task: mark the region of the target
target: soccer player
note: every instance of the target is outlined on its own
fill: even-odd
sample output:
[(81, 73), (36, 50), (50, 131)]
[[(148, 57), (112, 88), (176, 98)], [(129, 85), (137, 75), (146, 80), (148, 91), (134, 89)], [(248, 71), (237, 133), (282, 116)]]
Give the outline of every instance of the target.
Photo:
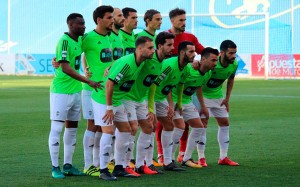
[[(161, 13), (156, 10), (153, 9), (147, 10), (144, 16), (144, 20), (146, 24), (146, 29), (143, 31), (135, 35), (135, 39), (136, 39), (142, 36), (146, 36), (154, 40), (152, 41), (155, 41), (156, 36), (155, 31), (156, 33), (156, 30), (160, 29), (161, 21), (162, 19), (160, 14)], [(135, 161), (133, 157), (134, 146), (135, 142), (135, 135), (137, 131), (137, 125), (136, 127), (132, 127), (132, 133), (130, 139), (129, 147), (127, 155), (127, 161), (128, 159), (130, 160), (129, 165), (134, 168), (135, 166)], [(154, 159), (153, 162), (156, 166), (162, 166), (162, 164), (157, 163)], [(130, 125), (134, 125), (136, 123), (130, 123)], [(149, 150), (152, 149), (151, 147)]]
[(118, 8), (114, 8), (113, 16), (114, 22), (111, 32), (109, 34), (110, 41), (112, 46), (113, 54), (113, 59), (114, 61), (118, 59), (123, 56), (124, 51), (122, 41), (120, 37), (119, 36), (119, 31), (124, 25), (124, 17), (122, 11)]
[[(113, 16), (112, 14), (114, 10), (113, 7), (104, 5), (96, 8), (93, 13), (93, 19), (97, 27), (83, 36), (82, 43), (82, 49), (85, 55), (87, 66), (91, 75), (90, 79), (97, 81), (103, 80), (105, 70), (111, 65), (112, 61), (112, 53), (111, 44), (107, 33), (112, 30), (113, 21)], [(82, 106), (83, 116), (87, 121), (87, 128), (84, 135), (83, 139), (84, 153), (84, 162), (85, 160), (84, 172), (88, 175), (95, 176), (99, 176), (100, 172), (98, 168), (100, 160), (99, 155), (99, 146), (101, 134), (101, 128), (94, 125), (94, 116), (91, 98), (92, 88), (88, 85), (84, 83), (82, 94)]]
[(177, 55), (178, 53), (177, 48), (178, 50), (178, 45), (183, 41), (188, 41), (192, 42), (195, 46), (195, 49), (197, 54), (201, 54), (201, 53), (204, 48), (202, 44), (200, 43), (199, 42), (196, 36), (191, 33), (185, 31), (186, 23), (186, 14), (185, 10), (177, 8), (175, 8), (169, 12), (169, 17), (172, 24), (172, 28), (167, 31), (175, 35), (174, 46), (175, 50), (173, 51), (173, 55)]
[[(76, 135), (78, 124), (80, 117), (80, 93), (82, 89), (81, 82), (87, 83), (90, 86), (95, 89), (99, 88), (101, 86), (100, 82), (94, 82), (79, 74), (81, 54), (82, 53), (81, 46), (82, 41), (80, 37), (84, 34), (85, 28), (85, 22), (83, 16), (77, 13), (72, 13), (67, 18), (67, 22), (69, 31), (62, 36), (59, 41), (56, 48), (56, 60), (60, 65), (57, 69), (50, 88), (50, 110), (51, 128), (49, 136), (49, 148), (52, 165), (52, 178), (63, 178), (67, 175), (74, 175), (76, 176), (85, 175), (72, 165), (72, 159), (76, 143)], [(65, 124), (64, 139), (64, 162), (63, 171), (61, 172), (58, 161), (59, 157), (60, 138), (59, 137)]]
[(162, 23), (162, 18), (160, 12), (154, 9), (150, 9), (146, 11), (144, 15), (144, 21), (146, 25), (146, 29), (136, 34), (135, 37), (136, 39), (141, 36), (147, 36), (153, 39), (153, 41), (155, 41), (156, 35), (156, 31), (159, 30)]
[[(173, 122), (175, 127), (173, 135), (173, 142), (174, 142), (172, 151), (173, 155), (173, 160), (175, 160), (175, 152), (177, 148), (180, 138), (185, 128), (185, 122), (191, 126), (191, 132), (188, 139), (187, 148), (182, 163), (183, 166), (187, 166), (195, 168), (201, 168), (202, 166), (194, 163), (192, 159), (192, 153), (195, 148), (197, 144), (202, 145), (206, 143), (204, 136), (206, 130), (203, 125), (200, 118), (199, 113), (195, 106), (192, 102), (192, 96), (194, 93), (198, 93), (199, 100), (203, 102), (203, 97), (199, 92), (201, 93), (202, 85), (205, 85), (211, 76), (211, 70), (216, 66), (219, 53), (220, 52), (216, 49), (208, 47), (202, 51), (201, 56), (201, 60), (198, 66), (194, 68), (191, 63), (187, 65), (190, 74), (188, 78), (186, 79), (183, 90), (182, 102), (183, 106), (182, 115), (176, 110)], [(172, 92), (174, 103), (178, 100), (177, 92)]]
[[(163, 165), (164, 170), (175, 171), (180, 171), (184, 170), (176, 165), (172, 158), (172, 137), (174, 126), (173, 122), (174, 108), (172, 98), (172, 90), (175, 86), (183, 88), (184, 81), (188, 77), (189, 73), (188, 69), (186, 66), (188, 63), (193, 61), (195, 56), (195, 47), (193, 43), (186, 41), (180, 43), (178, 47), (179, 55), (175, 57), (170, 58), (164, 61), (162, 67), (161, 72), (152, 85), (151, 85), (149, 97), (149, 113), (152, 113), (156, 112), (156, 116), (163, 126), (162, 134), (161, 136), (164, 155), (164, 167)], [(178, 109), (181, 110), (181, 105), (182, 89), (178, 89)], [(155, 110), (154, 107), (154, 99), (155, 101)], [(153, 121), (156, 123), (156, 120)]]
[[(201, 119), (203, 124), (205, 128), (207, 128), (208, 122), (208, 117), (215, 117), (219, 127), (218, 130), (218, 139), (220, 150), (220, 155), (219, 159), (218, 164), (222, 165), (237, 166), (240, 164), (229, 159), (227, 154), (229, 145), (229, 101), (230, 97), (233, 87), (235, 74), (238, 66), (238, 62), (236, 59), (237, 46), (233, 41), (229, 40), (224, 40), (220, 46), (220, 55), (217, 62), (217, 65), (213, 71), (212, 69), (212, 75), (207, 84), (202, 87), (203, 94), (205, 107), (200, 110), (208, 110), (210, 116), (201, 115)], [(222, 86), (226, 79), (227, 81), (227, 86), (225, 98), (223, 97)], [(203, 154), (199, 156), (199, 162), (205, 158), (203, 149)], [(199, 150), (199, 143), (198, 148)]]
[[(132, 133), (135, 135), (138, 129), (138, 123), (142, 130), (137, 141), (136, 156), (136, 162), (135, 166), (138, 173), (151, 174), (163, 173), (155, 167), (152, 162), (153, 154), (154, 139), (153, 126), (152, 122), (147, 119), (148, 118), (147, 114), (148, 108), (146, 100), (148, 91), (150, 86), (153, 82), (160, 72), (163, 60), (166, 56), (170, 54), (173, 49), (173, 43), (174, 35), (170, 33), (166, 32), (162, 32), (158, 34), (155, 42), (158, 47), (151, 60), (146, 60), (144, 66), (141, 71), (139, 77), (135, 82), (129, 93), (125, 97), (123, 103), (127, 113), (128, 119), (132, 129)], [(144, 166), (144, 161), (147, 163)]]
[(124, 21), (124, 25), (120, 30), (119, 32), (121, 40), (122, 40), (124, 49), (124, 55), (128, 55), (129, 54), (134, 53), (135, 49), (135, 39), (133, 30), (137, 28), (137, 21), (138, 23), (137, 16), (137, 12), (136, 10), (132, 8), (127, 7), (122, 9), (123, 15), (125, 19)]
[[(100, 178), (107, 180), (116, 180), (115, 176), (126, 177), (134, 177), (139, 176), (128, 173), (124, 168), (124, 156), (128, 148), (130, 134), (131, 130), (124, 107), (122, 103), (122, 99), (130, 90), (136, 79), (137, 79), (146, 59), (151, 59), (154, 52), (154, 45), (151, 38), (145, 37), (140, 37), (136, 42), (136, 49), (135, 53), (122, 57), (114, 63), (109, 71), (109, 74), (106, 80), (106, 86), (105, 91), (93, 92), (92, 94), (94, 114), (95, 113), (99, 114), (94, 116), (95, 118), (95, 124), (101, 126), (102, 130), (102, 136), (100, 142)], [(115, 147), (115, 166), (112, 175), (109, 172), (107, 167), (110, 157), (113, 130), (112, 121), (118, 130), (116, 134)]]
[[(174, 49), (171, 56), (176, 56), (178, 53), (177, 49), (179, 44), (183, 41), (188, 41), (192, 42), (195, 46), (195, 51), (196, 49), (197, 54), (201, 54), (202, 50), (204, 49), (203, 45), (199, 42), (195, 35), (191, 33), (185, 31), (186, 21), (186, 14), (185, 10), (177, 8), (175, 8), (169, 12), (169, 17), (172, 25), (171, 29), (167, 31), (175, 35), (174, 44), (175, 51)], [(163, 155), (161, 143), (161, 136), (162, 126), (159, 122), (157, 125), (156, 133), (156, 137), (158, 153), (158, 160), (161, 164), (162, 163), (163, 157)], [(186, 142), (188, 137), (188, 131), (189, 127), (186, 123), (186, 127), (180, 142), (180, 151), (178, 155), (177, 162), (181, 162), (183, 157), (186, 146)]]

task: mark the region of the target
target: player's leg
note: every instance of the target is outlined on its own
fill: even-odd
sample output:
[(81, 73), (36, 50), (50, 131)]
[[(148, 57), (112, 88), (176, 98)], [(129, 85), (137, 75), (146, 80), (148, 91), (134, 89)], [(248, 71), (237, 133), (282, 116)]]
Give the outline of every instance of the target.
[(48, 143), (49, 147), (50, 156), (52, 164), (52, 177), (60, 179), (65, 177), (62, 173), (59, 166), (59, 162), (58, 160), (59, 156), (60, 140), (60, 136), (65, 124), (65, 120), (67, 119), (67, 114), (66, 110), (67, 104), (66, 99), (67, 95), (65, 94), (60, 94), (50, 93), (50, 110), (51, 128), (50, 130)]
[(201, 166), (195, 163), (192, 158), (192, 154), (196, 147), (197, 143), (201, 142), (200, 141), (200, 138), (201, 132), (203, 129), (203, 125), (201, 122), (198, 111), (192, 103), (187, 104), (183, 105), (183, 118), (190, 127), (191, 125), (191, 132), (188, 137), (186, 152), (183, 158), (182, 165), (185, 166), (196, 168), (201, 168)]
[(100, 149), (100, 140), (102, 135), (102, 131), (101, 126), (96, 126), (97, 128), (95, 135), (94, 142), (93, 151), (92, 155), (93, 153), (93, 166), (96, 166), (94, 167), (99, 168), (100, 164), (99, 162), (100, 158), (99, 159)]
[(130, 166), (133, 170), (135, 167), (135, 162), (133, 154), (134, 153), (135, 141), (135, 136), (138, 130), (138, 125), (136, 112), (137, 104), (139, 104), (133, 101), (125, 101), (127, 100), (123, 101), (123, 104), (126, 110), (127, 116), (131, 129), (131, 134), (129, 139), (129, 143), (128, 150), (126, 154), (126, 159), (125, 157), (126, 164), (124, 167)]
[[(185, 128), (185, 124), (182, 115), (181, 117), (178, 111), (175, 111), (175, 114), (173, 120), (174, 125), (174, 129), (172, 137), (173, 144), (172, 151), (172, 160), (175, 160), (175, 153), (179, 144), (180, 139), (182, 136)], [(182, 160), (176, 160), (180, 163), (181, 163)]]
[(94, 123), (94, 116), (92, 104), (91, 99), (91, 92), (93, 91), (83, 90), (82, 93), (82, 108), (83, 118), (87, 120), (87, 127), (85, 131), (83, 139), (84, 157), (84, 173), (91, 176), (95, 176), (99, 177), (100, 173), (97, 169), (93, 164), (93, 153), (95, 141), (95, 136), (97, 129), (97, 128)]
[(64, 122), (66, 119), (67, 114), (65, 111), (66, 106), (66, 102), (62, 102), (62, 101), (66, 101), (65, 98), (68, 95), (64, 94), (58, 94), (50, 93), (50, 110), (51, 128), (50, 130), (48, 143), (49, 147), (50, 156), (52, 164), (52, 177), (55, 178), (63, 178), (65, 177), (62, 173), (59, 166), (59, 156), (60, 140), (60, 136), (63, 128), (65, 124)]
[(115, 133), (115, 138), (116, 136), (115, 143), (115, 165), (114, 169), (112, 173), (114, 176), (127, 177), (138, 177), (138, 175), (131, 174), (125, 171), (124, 165), (126, 165), (126, 164), (124, 160), (124, 156), (128, 150), (129, 145), (129, 141), (131, 133), (131, 129), (130, 125), (128, 121), (127, 114), (123, 105), (123, 103), (121, 106), (115, 107), (116, 111), (114, 118), (114, 125), (115, 125), (117, 129)]
[(113, 124), (108, 124), (102, 119), (106, 112), (106, 105), (98, 103), (93, 100), (92, 99), (93, 110), (96, 115), (94, 115), (95, 124), (96, 126), (100, 126), (102, 130), (102, 135), (99, 143), (100, 147), (99, 155), (100, 171), (100, 175), (99, 177), (104, 180), (117, 180), (117, 178), (110, 173), (108, 169), (108, 164), (110, 160), (110, 156), (112, 145), (112, 138), (114, 129), (112, 125)]
[(213, 102), (215, 103), (215, 107), (211, 109), (211, 111), (212, 115), (216, 118), (218, 125), (218, 140), (220, 151), (220, 155), (218, 163), (221, 165), (225, 165), (236, 166), (240, 165), (238, 163), (233, 161), (228, 158), (229, 136), (229, 114), (227, 111), (225, 106), (223, 104), (221, 107), (221, 103), (223, 99), (214, 99)]
[(174, 125), (172, 120), (168, 119), (167, 115), (168, 109), (168, 103), (165, 101), (161, 102), (157, 102), (156, 105), (156, 113), (158, 121), (160, 121), (163, 126), (163, 128), (161, 136), (161, 141), (163, 149), (164, 157), (164, 170), (175, 171), (184, 171), (184, 169), (177, 166), (172, 158), (172, 149), (173, 145), (172, 136), (174, 128)]
[(76, 168), (72, 165), (73, 154), (74, 154), (76, 143), (76, 137), (78, 126), (78, 121), (80, 120), (81, 110), (81, 97), (80, 93), (75, 93), (77, 94), (69, 94), (68, 97), (67, 101), (69, 101), (70, 102), (68, 106), (69, 109), (67, 115), (66, 126), (63, 139), (64, 141), (64, 162), (63, 173), (66, 175), (77, 176), (81, 176), (86, 175), (82, 172), (81, 172)]
[[(136, 108), (137, 119), (139, 124), (141, 128), (141, 131), (137, 142), (136, 157), (136, 168), (137, 172), (147, 174), (157, 174), (158, 172), (162, 173), (153, 165), (152, 157), (153, 158), (154, 137), (152, 136), (153, 130), (153, 125), (152, 121), (149, 121), (147, 117), (148, 109), (147, 102), (138, 103), (138, 104)], [(147, 155), (148, 152), (152, 153), (152, 155)]]

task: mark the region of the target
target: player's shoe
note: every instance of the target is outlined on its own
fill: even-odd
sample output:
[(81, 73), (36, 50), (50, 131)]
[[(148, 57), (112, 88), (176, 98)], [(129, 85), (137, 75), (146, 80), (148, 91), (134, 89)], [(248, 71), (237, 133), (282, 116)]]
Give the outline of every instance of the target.
[(207, 167), (208, 166), (206, 162), (206, 159), (204, 158), (200, 158), (198, 161), (198, 165), (201, 165), (203, 167)]
[(239, 166), (239, 164), (238, 163), (231, 160), (227, 157), (225, 157), (225, 158), (221, 160), (222, 159), (219, 159), (218, 164), (221, 165), (237, 166)]
[(133, 159), (131, 159), (129, 163), (129, 165), (133, 170), (135, 167), (135, 160)]
[(86, 174), (80, 171), (75, 167), (70, 164), (65, 164), (63, 167), (63, 171), (62, 171), (64, 175), (69, 176), (85, 176)]
[(193, 168), (202, 168), (202, 166), (195, 163), (194, 163), (192, 159), (190, 159), (186, 161), (182, 161), (182, 166), (185, 166)]
[(57, 167), (52, 166), (52, 177), (56, 179), (61, 179), (65, 178), (64, 174), (62, 173), (59, 166)]
[(143, 174), (151, 175), (155, 174), (159, 174), (157, 172), (150, 169), (150, 167), (149, 169), (147, 165), (143, 165), (143, 166), (138, 167), (140, 168), (136, 168), (136, 172)]
[(153, 161), (153, 165), (156, 167), (162, 167), (163, 165), (164, 164), (160, 163), (154, 159), (151, 161)]
[(100, 175), (100, 169), (95, 167), (96, 166), (91, 165), (88, 169), (84, 169), (84, 173), (87, 175), (97, 177)]
[(149, 166), (147, 167), (153, 171), (156, 171), (158, 175), (159, 174), (163, 174), (163, 171), (159, 170), (154, 164), (152, 164)]
[(120, 177), (138, 177), (136, 176), (125, 171), (125, 170), (122, 165), (116, 165), (114, 168), (113, 172), (112, 173), (113, 176)]
[(163, 155), (159, 155), (157, 158), (159, 164), (163, 164), (164, 162), (164, 156)]
[(102, 172), (101, 173), (99, 177), (99, 178), (104, 180), (113, 181), (117, 180), (117, 177), (113, 176), (109, 171), (107, 168)]
[(177, 161), (178, 163), (182, 163), (184, 156), (184, 154), (178, 154)]
[(112, 172), (114, 170), (114, 166), (115, 166), (114, 160), (111, 160), (108, 164), (107, 166), (109, 171)]
[(162, 166), (164, 167), (162, 168), (166, 171), (187, 171), (185, 169), (178, 166), (178, 164), (177, 166), (173, 160), (170, 164)]
[(133, 170), (135, 169), (133, 169), (129, 166), (128, 165), (125, 169), (126, 172), (131, 174), (137, 177), (138, 177), (142, 176), (138, 173)]

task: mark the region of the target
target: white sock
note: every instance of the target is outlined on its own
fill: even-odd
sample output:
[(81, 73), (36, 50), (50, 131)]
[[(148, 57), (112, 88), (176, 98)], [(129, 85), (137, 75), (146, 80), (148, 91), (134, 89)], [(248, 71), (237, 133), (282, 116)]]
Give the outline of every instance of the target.
[(52, 165), (52, 166), (57, 167), (59, 166), (59, 160), (58, 162), (59, 157), (60, 139), (60, 135), (64, 126), (64, 122), (55, 121), (51, 121), (51, 128), (49, 136), (48, 145), (49, 145), (49, 149)]
[(128, 163), (125, 162), (125, 156), (127, 153), (129, 144), (130, 132), (122, 132), (116, 131), (115, 134), (116, 137), (115, 142), (115, 165), (121, 165), (125, 168), (126, 167)]
[(150, 134), (145, 134), (145, 133), (141, 131), (137, 141), (136, 154), (136, 162), (135, 167), (138, 168), (144, 165), (145, 158), (148, 151), (150, 147), (152, 147), (151, 143), (151, 139), (152, 135)]
[(72, 160), (76, 144), (76, 136), (77, 128), (65, 128), (64, 137), (63, 136), (64, 144), (64, 164), (72, 164)]
[(173, 131), (168, 131), (162, 130), (161, 139), (163, 149), (164, 157), (164, 165), (167, 165), (171, 163), (172, 161), (172, 148), (173, 144), (172, 139), (172, 135)]
[(205, 153), (204, 155), (206, 144), (206, 128), (201, 128), (201, 131), (199, 143), (197, 143), (198, 159), (205, 158)]
[(100, 141), (102, 134), (102, 132), (97, 132), (96, 131), (94, 140), (93, 155), (93, 164), (95, 167), (99, 167), (100, 165), (99, 160), (100, 162), (100, 156), (99, 158), (100, 152)]
[(155, 137), (155, 133), (153, 132), (151, 133), (150, 142), (151, 146), (149, 148), (146, 153), (145, 161), (147, 166), (151, 166), (149, 165), (153, 164), (153, 160), (154, 146), (155, 142), (154, 144)]
[(192, 158), (192, 154), (197, 144), (197, 142), (199, 142), (201, 131), (202, 128), (191, 128), (191, 131), (188, 137), (186, 150), (184, 156), (183, 161), (186, 161)]
[(112, 147), (110, 156), (110, 160), (113, 160), (114, 159), (114, 155), (115, 141), (115, 135), (113, 135), (112, 138)]
[(92, 161), (93, 155), (93, 149), (94, 145), (95, 133), (91, 131), (87, 130), (86, 129), (83, 140), (84, 154), (84, 160), (85, 164), (84, 169), (88, 169), (93, 163), (93, 159)]
[(126, 154), (126, 158), (125, 163), (126, 161), (126, 166), (128, 166), (131, 159), (134, 159), (133, 155), (134, 149), (135, 140), (135, 136), (131, 135), (130, 134), (129, 140), (129, 144), (128, 149)]
[(175, 160), (175, 153), (178, 147), (180, 140), (181, 137), (184, 131), (185, 130), (181, 129), (175, 127), (173, 133), (172, 139), (173, 143), (172, 150), (172, 159)]
[(228, 150), (229, 144), (229, 126), (222, 126), (224, 127), (219, 127), (218, 130), (218, 139), (220, 150), (220, 159), (225, 159), (223, 158), (227, 157)]
[(100, 169), (104, 169), (108, 167), (107, 166), (110, 160), (110, 155), (109, 155), (111, 151), (112, 136), (111, 134), (103, 133), (102, 134), (100, 141), (100, 156), (99, 154), (100, 162)]

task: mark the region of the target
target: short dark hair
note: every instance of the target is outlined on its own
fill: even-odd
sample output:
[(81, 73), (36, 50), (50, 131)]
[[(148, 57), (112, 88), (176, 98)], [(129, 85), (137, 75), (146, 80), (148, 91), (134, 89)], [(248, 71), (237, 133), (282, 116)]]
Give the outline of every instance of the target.
[(203, 49), (201, 53), (201, 57), (203, 57), (208, 58), (210, 54), (213, 54), (219, 56), (219, 51), (216, 49), (209, 47), (207, 47)]
[(134, 12), (137, 13), (137, 12), (134, 8), (126, 7), (122, 9), (122, 11), (124, 18), (127, 18), (128, 17), (130, 12)]
[(112, 6), (103, 5), (98, 7), (94, 10), (93, 15), (93, 19), (96, 25), (97, 25), (97, 19), (98, 17), (102, 19), (104, 17), (105, 13), (110, 12), (108, 13), (113, 13), (114, 10)]
[(228, 48), (237, 48), (236, 44), (232, 41), (230, 40), (224, 40), (221, 44), (220, 46), (220, 50), (223, 51), (227, 51)]
[(155, 14), (159, 14), (160, 12), (154, 9), (150, 9), (146, 11), (144, 15), (144, 21), (147, 27), (147, 21), (145, 20), (149, 19), (150, 22)]
[(136, 49), (139, 45), (144, 44), (147, 42), (149, 42), (154, 41), (152, 39), (146, 36), (142, 36), (138, 38), (135, 43), (135, 45)]
[(175, 37), (175, 35), (171, 33), (163, 31), (164, 32), (161, 32), (156, 36), (155, 43), (158, 48), (159, 43), (160, 44), (162, 45), (166, 43), (166, 39), (174, 39)]
[(83, 16), (81, 14), (77, 13), (72, 13), (67, 17), (67, 21), (66, 19), (68, 25), (70, 21), (74, 20), (78, 17), (83, 18)]
[(169, 12), (169, 17), (170, 19), (175, 17), (176, 16), (186, 14), (185, 10), (183, 9), (176, 8), (172, 10)]
[(180, 51), (183, 50), (185, 51), (187, 49), (187, 45), (191, 45), (194, 46), (194, 43), (188, 41), (185, 41), (181, 42), (178, 46), (178, 54), (180, 54)]

